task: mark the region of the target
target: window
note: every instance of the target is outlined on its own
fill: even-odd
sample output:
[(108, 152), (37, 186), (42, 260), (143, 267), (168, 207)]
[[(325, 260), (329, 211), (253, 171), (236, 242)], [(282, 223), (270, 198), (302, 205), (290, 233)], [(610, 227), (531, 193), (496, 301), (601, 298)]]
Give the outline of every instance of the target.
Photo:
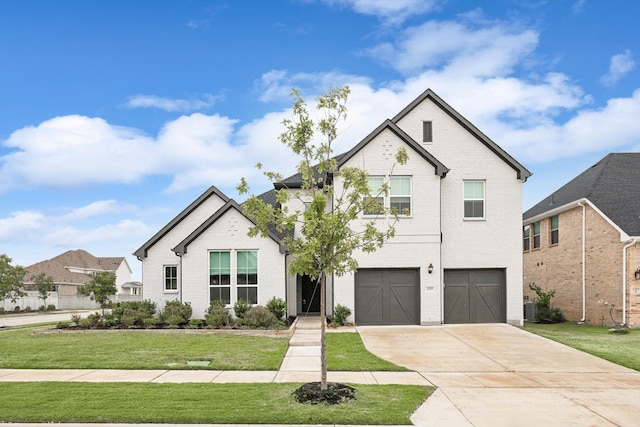
[(258, 267), (257, 258), (257, 251), (237, 251), (237, 298), (247, 301), (252, 304), (257, 304)]
[(533, 248), (536, 249), (540, 248), (540, 222), (537, 222), (533, 223)]
[(368, 199), (363, 211), (365, 215), (376, 215), (382, 213), (384, 208), (384, 193), (383, 189), (384, 181), (384, 177), (380, 176), (371, 176), (367, 178), (370, 191), (372, 196)]
[(464, 218), (476, 218), (480, 219), (484, 218), (485, 212), (484, 214), (485, 181), (464, 181)]
[(385, 207), (387, 207), (400, 215), (411, 215), (411, 177), (407, 176), (389, 176), (388, 196), (385, 196), (385, 177), (381, 176), (371, 176), (367, 179), (372, 196), (368, 200), (363, 212), (366, 215), (377, 215), (382, 213)]
[(423, 121), (423, 142), (426, 143), (432, 143), (433, 141), (432, 128), (432, 121)]
[(551, 245), (555, 245), (559, 243), (559, 220), (558, 215), (557, 215), (550, 217), (550, 243)]
[(230, 293), (231, 283), (230, 251), (215, 251), (209, 253), (209, 274), (210, 296), (210, 301), (222, 300), (226, 305), (231, 303)]
[(530, 249), (530, 225), (525, 225), (523, 231), (523, 251), (529, 251)]
[(392, 176), (390, 179), (390, 204), (389, 206), (392, 211), (402, 215), (410, 215), (411, 211), (411, 178), (402, 176)]
[[(247, 301), (251, 304), (257, 304), (258, 280), (258, 268), (257, 251), (237, 250), (239, 251), (213, 251), (209, 253), (209, 279), (210, 301), (220, 300), (227, 304), (231, 304), (231, 288), (235, 286), (236, 292), (236, 300), (241, 299)], [(235, 252), (235, 256), (231, 257), (233, 252)]]
[(165, 291), (177, 291), (177, 266), (164, 266), (164, 287)]

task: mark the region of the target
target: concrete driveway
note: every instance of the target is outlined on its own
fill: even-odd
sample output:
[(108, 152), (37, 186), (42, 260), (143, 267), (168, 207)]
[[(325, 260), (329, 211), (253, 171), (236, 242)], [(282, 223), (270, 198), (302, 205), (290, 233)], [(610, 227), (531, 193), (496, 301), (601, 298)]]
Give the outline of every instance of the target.
[(404, 327), (357, 327), (367, 349), (380, 357), (418, 372), (439, 388), (411, 418), (415, 425), (430, 426), (634, 426), (640, 425), (640, 372), (631, 370), (505, 324), (485, 324), (481, 325), (452, 325), (433, 327), (410, 326)]

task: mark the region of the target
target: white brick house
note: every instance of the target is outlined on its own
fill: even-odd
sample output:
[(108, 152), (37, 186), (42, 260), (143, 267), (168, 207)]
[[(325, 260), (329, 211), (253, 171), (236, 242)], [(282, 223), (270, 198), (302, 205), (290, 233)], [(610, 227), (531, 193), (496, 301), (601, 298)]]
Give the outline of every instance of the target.
[[(396, 236), (374, 254), (357, 254), (359, 269), (357, 273), (328, 279), (327, 305), (329, 313), (338, 303), (350, 307), (356, 324), (421, 324), (501, 322), (522, 323), (521, 185), (531, 173), (428, 89), (391, 120), (387, 120), (349, 151), (337, 157), (340, 167), (355, 166), (367, 170), (373, 186), (380, 179), (391, 180), (392, 193), (384, 203), (406, 207), (411, 211), (396, 224)], [(286, 300), (289, 315), (319, 311), (318, 289), (306, 278), (289, 275), (285, 267), (289, 256), (279, 243), (282, 236), (274, 234), (267, 238), (247, 238), (249, 222), (237, 204), (212, 187), (134, 253), (143, 263), (144, 298), (160, 303), (174, 298), (191, 302), (195, 316), (201, 317), (212, 299), (224, 299), (232, 306), (239, 297), (264, 305), (273, 295)], [(388, 176), (396, 151), (402, 145), (408, 150), (409, 162), (394, 167), (392, 176)], [(301, 184), (298, 175), (282, 180), (277, 187), (296, 188)], [(273, 191), (260, 196), (276, 205)], [(334, 183), (338, 192), (341, 185), (338, 173)]]

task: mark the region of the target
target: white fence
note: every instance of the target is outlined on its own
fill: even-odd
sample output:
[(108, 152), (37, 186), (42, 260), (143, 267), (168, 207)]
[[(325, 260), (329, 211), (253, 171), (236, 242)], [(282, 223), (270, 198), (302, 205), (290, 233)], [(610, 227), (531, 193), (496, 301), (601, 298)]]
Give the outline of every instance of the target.
[[(32, 310), (37, 310), (42, 306), (54, 305), (58, 309), (64, 310), (73, 309), (100, 309), (100, 305), (86, 296), (81, 295), (61, 296), (56, 292), (50, 292), (46, 300), (39, 299), (39, 293), (35, 291), (27, 291), (27, 296), (18, 299), (15, 303), (8, 300), (3, 300), (0, 306), (6, 311), (14, 311), (17, 306), (20, 310), (24, 310), (28, 307)], [(118, 294), (111, 297), (111, 301), (117, 302), (132, 301), (142, 301), (142, 295), (134, 295)]]

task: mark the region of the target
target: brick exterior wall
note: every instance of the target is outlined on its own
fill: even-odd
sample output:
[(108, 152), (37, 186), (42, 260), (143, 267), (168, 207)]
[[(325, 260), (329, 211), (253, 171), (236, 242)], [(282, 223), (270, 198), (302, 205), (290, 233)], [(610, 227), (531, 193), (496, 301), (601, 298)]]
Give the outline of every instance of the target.
[[(582, 227), (583, 207), (576, 207), (559, 214), (559, 242), (555, 245), (550, 245), (551, 217), (540, 220), (540, 248), (533, 249), (533, 230), (531, 230), (531, 248), (523, 254), (523, 290), (525, 302), (531, 302), (536, 294), (529, 289), (529, 284), (534, 283), (546, 290), (555, 290), (557, 294), (551, 299), (552, 306), (560, 308), (569, 321), (581, 321), (583, 300), (582, 295), (582, 260), (583, 232)], [(620, 233), (604, 218), (595, 210), (587, 204), (585, 208), (586, 222), (586, 253), (585, 322), (590, 324), (611, 325), (622, 322), (622, 313), (623, 249), (626, 244), (620, 241)], [(640, 281), (636, 281), (634, 277), (635, 270), (640, 264), (640, 243), (627, 249), (627, 323), (631, 326), (640, 326)]]

